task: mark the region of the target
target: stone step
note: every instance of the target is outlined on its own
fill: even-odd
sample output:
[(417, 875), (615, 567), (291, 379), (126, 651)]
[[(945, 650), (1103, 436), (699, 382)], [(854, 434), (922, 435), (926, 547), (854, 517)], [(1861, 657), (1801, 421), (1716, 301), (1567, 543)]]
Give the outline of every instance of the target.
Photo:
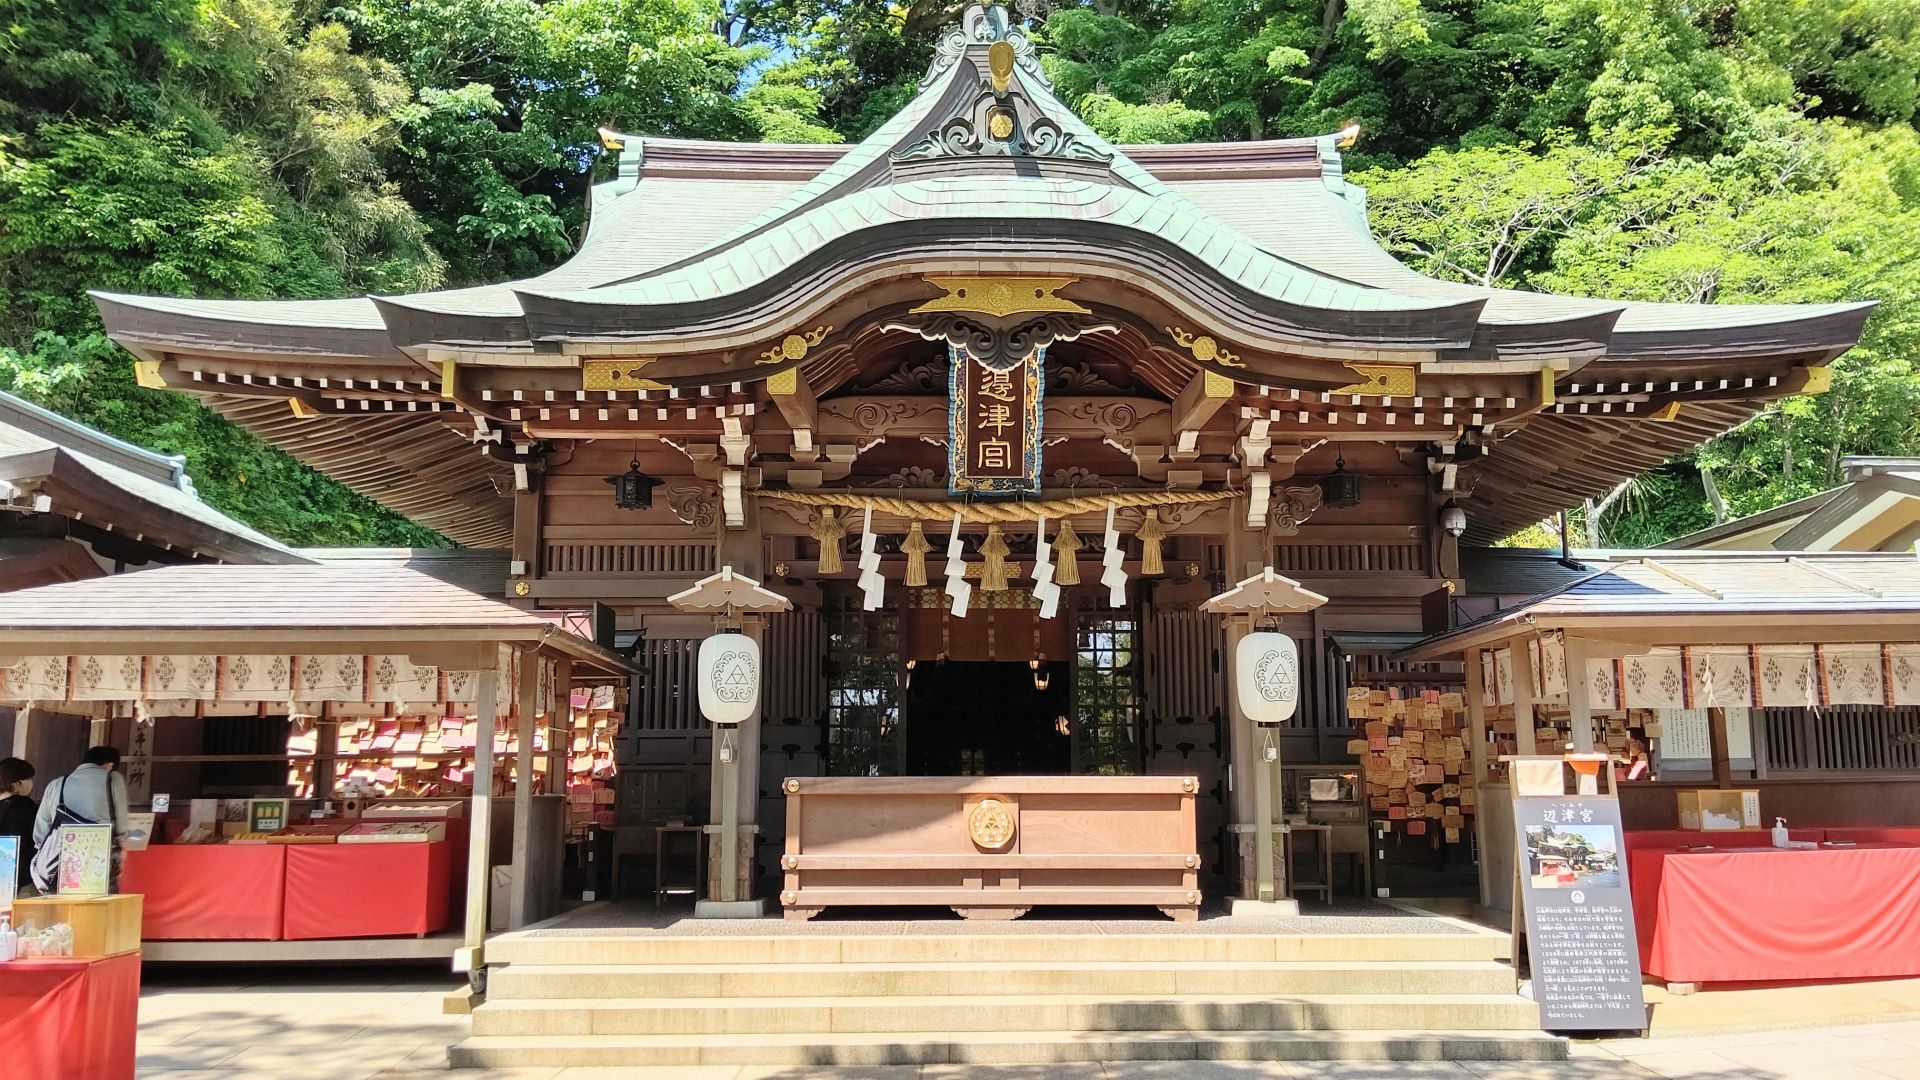
[(512, 965), (489, 968), (489, 1000), (663, 997), (682, 998), (736, 998), (948, 996), (971, 998), (984, 994), (1023, 996), (1065, 994), (1117, 996), (1384, 994), (1399, 995), (1512, 994), (1517, 985), (1511, 968), (1495, 962), (1336, 962), (1143, 961), (1118, 963), (974, 962), (930, 964), (849, 963), (765, 965), (715, 964), (669, 965)]
[(1483, 961), (1506, 958), (1510, 939), (1505, 933), (1367, 934), (1244, 934), (1212, 933), (1104, 934), (983, 933), (938, 935), (873, 934), (736, 936), (731, 934), (665, 935), (570, 934), (556, 931), (531, 931), (497, 937), (487, 944), (487, 961), (498, 964), (613, 965), (900, 963), (1029, 961), (1180, 961), (1301, 962)]
[(961, 1034), (856, 1034), (475, 1036), (449, 1047), (449, 1062), (455, 1068), (663, 1066), (667, 1065), (862, 1066), (953, 1063), (1016, 1064), (1122, 1060), (1355, 1061), (1565, 1060), (1567, 1041), (1540, 1033), (1385, 1030), (1358, 1032), (1248, 1031), (1226, 1032), (1192, 1031), (1094, 1033), (1069, 1031)]
[(1451, 995), (1413, 998), (1391, 995), (1331, 994), (1284, 997), (1262, 996), (1107, 997), (1089, 995), (940, 997), (589, 999), (491, 1000), (473, 1011), (473, 1034), (480, 1036), (547, 1035), (712, 1034), (1072, 1031), (1088, 1032), (1377, 1030), (1410, 1028), (1467, 1031), (1537, 1031), (1538, 1006), (1515, 995)]

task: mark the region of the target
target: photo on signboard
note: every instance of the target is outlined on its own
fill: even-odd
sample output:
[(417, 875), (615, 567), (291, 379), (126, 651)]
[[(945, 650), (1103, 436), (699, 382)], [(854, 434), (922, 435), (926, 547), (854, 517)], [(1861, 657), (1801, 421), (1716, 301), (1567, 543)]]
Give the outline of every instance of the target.
[(1532, 887), (1542, 889), (1587, 887), (1612, 888), (1621, 886), (1617, 832), (1609, 825), (1538, 825), (1525, 828), (1525, 850)]

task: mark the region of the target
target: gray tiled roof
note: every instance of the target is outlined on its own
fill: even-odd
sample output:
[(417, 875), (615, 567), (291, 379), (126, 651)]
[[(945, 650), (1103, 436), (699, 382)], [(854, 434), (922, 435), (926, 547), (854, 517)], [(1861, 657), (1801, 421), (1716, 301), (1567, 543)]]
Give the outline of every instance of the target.
[[(31, 454), (38, 463), (50, 451), (92, 476), (109, 493), (108, 501), (124, 501), (130, 510), (144, 506), (149, 520), (164, 521), (165, 514), (183, 518), (231, 537), (235, 551), (265, 562), (305, 562), (304, 557), (274, 539), (231, 518), (203, 502), (194, 491), (181, 460), (158, 455), (52, 413), (15, 396), (0, 391), (0, 460)], [(0, 476), (10, 481), (36, 478), (17, 474)], [(163, 515), (157, 520), (150, 516), (155, 509)]]

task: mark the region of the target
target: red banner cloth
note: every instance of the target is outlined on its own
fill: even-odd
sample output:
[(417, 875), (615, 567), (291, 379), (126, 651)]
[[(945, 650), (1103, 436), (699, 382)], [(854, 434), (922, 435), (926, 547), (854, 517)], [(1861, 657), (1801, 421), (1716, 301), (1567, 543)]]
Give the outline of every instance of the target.
[(139, 952), (98, 959), (59, 958), (19, 960), (0, 964), (0, 1074), (12, 1080), (131, 1080), (135, 1075), (135, 1049), (141, 966)]
[(449, 923), (450, 843), (442, 841), (429, 843), (343, 844), (288, 845), (283, 936), (288, 940), (424, 935), (444, 929)]
[(1864, 843), (1858, 848), (1758, 849), (1706, 852), (1641, 850), (1630, 853), (1630, 875), (1643, 969), (1670, 982), (1784, 981), (1920, 975), (1920, 847)]
[(281, 939), (286, 857), (286, 845), (223, 845), (158, 845), (126, 853), (121, 880), (121, 892), (144, 894), (142, 933), (143, 940), (277, 940)]

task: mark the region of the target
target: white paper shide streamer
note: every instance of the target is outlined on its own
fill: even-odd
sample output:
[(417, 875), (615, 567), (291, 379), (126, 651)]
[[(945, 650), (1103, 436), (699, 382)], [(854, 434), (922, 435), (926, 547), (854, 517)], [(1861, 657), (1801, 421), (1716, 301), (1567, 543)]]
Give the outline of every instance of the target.
[(965, 565), (963, 556), (964, 552), (960, 534), (962, 515), (956, 512), (953, 520), (947, 550), (947, 560), (945, 566), (946, 584), (943, 591), (952, 598), (951, 613), (955, 618), (964, 618), (967, 613), (972, 587), (964, 578)]
[(1109, 503), (1104, 538), (1105, 548), (1102, 561), (1105, 567), (1100, 581), (1110, 589), (1110, 606), (1114, 608), (1124, 607), (1126, 603), (1125, 589), (1127, 581), (1127, 575), (1124, 569), (1125, 553), (1116, 524), (1116, 505)]
[(1040, 601), (1039, 618), (1051, 618), (1056, 617), (1061, 588), (1054, 580), (1055, 571), (1050, 544), (1046, 537), (1046, 518), (1038, 518), (1036, 529), (1036, 553), (1032, 576), (1035, 584), (1032, 590), (1033, 596)]
[(858, 564), (861, 572), (857, 582), (863, 593), (863, 609), (869, 611), (877, 610), (882, 604), (886, 579), (879, 572), (881, 557), (876, 548), (877, 538), (873, 530), (872, 507), (866, 507), (863, 519), (861, 549)]

